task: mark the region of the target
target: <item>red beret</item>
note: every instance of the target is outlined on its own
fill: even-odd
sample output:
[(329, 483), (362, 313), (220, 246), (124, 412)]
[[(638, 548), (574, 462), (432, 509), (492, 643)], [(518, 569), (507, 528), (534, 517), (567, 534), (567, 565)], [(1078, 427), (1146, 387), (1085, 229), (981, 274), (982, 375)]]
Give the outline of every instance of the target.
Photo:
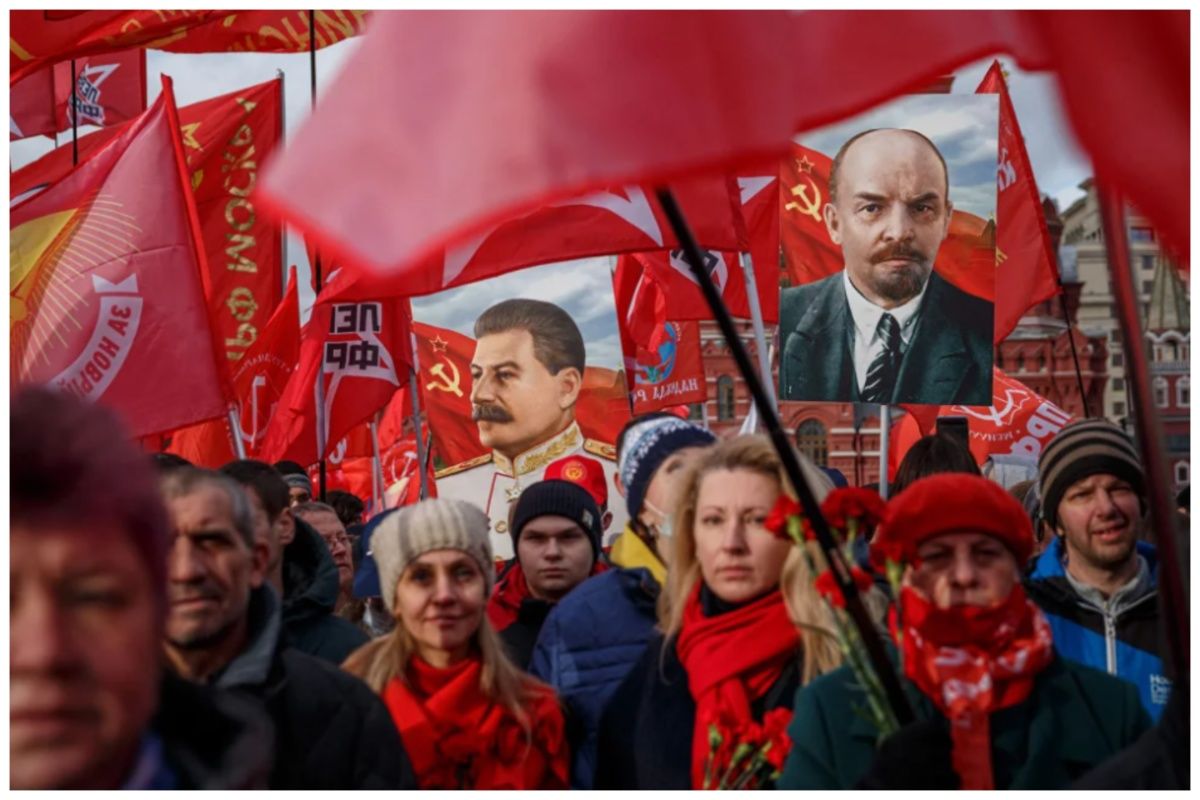
[(1000, 485), (988, 479), (964, 473), (940, 473), (915, 481), (888, 503), (884, 519), (871, 543), (871, 561), (881, 565), (889, 553), (894, 560), (911, 561), (919, 545), (928, 539), (951, 533), (973, 532), (987, 534), (1000, 540), (1015, 556), (1019, 565), (1024, 565), (1032, 554), (1033, 544), (1032, 524), (1022, 505)]
[(579, 485), (587, 491), (602, 510), (606, 510), (608, 496), (606, 478), (603, 467), (598, 460), (582, 456), (572, 455), (553, 462), (545, 468), (543, 480), (565, 480)]

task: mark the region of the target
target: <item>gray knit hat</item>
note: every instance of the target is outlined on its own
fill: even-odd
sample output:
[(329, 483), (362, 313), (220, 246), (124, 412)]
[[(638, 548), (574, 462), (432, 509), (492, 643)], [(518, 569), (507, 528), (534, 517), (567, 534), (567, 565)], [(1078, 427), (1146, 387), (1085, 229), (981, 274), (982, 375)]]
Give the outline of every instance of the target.
[(393, 611), (395, 588), (407, 565), (424, 553), (445, 549), (461, 550), (475, 559), (485, 578), (485, 596), (490, 596), (495, 576), (492, 549), (489, 536), (489, 519), (479, 507), (462, 500), (442, 498), (431, 498), (401, 509), (382, 520), (371, 538), (371, 551), (378, 569), (383, 599), (388, 610)]
[(1130, 483), (1139, 497), (1144, 498), (1145, 477), (1136, 448), (1126, 433), (1116, 425), (1104, 419), (1085, 419), (1068, 425), (1058, 432), (1041, 453), (1039, 460), (1039, 489), (1042, 500), (1041, 513), (1044, 519), (1056, 528), (1058, 507), (1068, 488), (1075, 483), (1092, 475), (1103, 473), (1114, 475)]

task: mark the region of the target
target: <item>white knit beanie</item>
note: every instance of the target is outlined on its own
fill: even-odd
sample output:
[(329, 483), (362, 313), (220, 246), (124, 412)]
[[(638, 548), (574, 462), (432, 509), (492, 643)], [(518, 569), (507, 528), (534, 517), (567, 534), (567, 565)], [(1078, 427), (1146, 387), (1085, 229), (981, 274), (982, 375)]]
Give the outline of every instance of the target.
[(490, 596), (495, 576), (492, 551), (489, 535), (490, 521), (482, 510), (468, 502), (456, 499), (432, 498), (401, 509), (382, 520), (371, 538), (371, 549), (379, 574), (381, 593), (387, 609), (392, 613), (396, 587), (407, 565), (424, 553), (446, 549), (461, 550), (475, 559), (484, 576), (486, 596)]

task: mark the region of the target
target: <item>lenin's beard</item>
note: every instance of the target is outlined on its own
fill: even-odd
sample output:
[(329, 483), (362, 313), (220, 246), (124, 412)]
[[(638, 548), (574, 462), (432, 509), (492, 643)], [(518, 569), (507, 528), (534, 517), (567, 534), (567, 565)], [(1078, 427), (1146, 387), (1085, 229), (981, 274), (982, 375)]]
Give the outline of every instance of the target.
[(482, 421), (500, 423), (508, 423), (514, 421), (512, 415), (504, 409), (499, 406), (487, 404), (474, 404), (472, 408), (472, 420), (478, 422)]
[[(871, 255), (870, 261), (871, 265), (866, 278), (870, 290), (876, 295), (894, 304), (901, 304), (913, 298), (921, 291), (931, 272), (931, 258), (910, 245), (898, 244), (882, 248)], [(883, 266), (882, 263), (894, 259), (909, 259), (905, 267)]]

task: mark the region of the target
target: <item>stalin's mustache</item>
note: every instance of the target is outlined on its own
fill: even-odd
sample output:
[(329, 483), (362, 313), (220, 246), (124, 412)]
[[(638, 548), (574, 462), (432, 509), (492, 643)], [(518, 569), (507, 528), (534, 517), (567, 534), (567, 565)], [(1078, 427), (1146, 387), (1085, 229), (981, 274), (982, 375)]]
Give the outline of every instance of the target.
[(499, 406), (488, 404), (473, 404), (472, 411), (472, 421), (484, 421), (502, 423), (512, 422), (513, 418), (509, 412)]

